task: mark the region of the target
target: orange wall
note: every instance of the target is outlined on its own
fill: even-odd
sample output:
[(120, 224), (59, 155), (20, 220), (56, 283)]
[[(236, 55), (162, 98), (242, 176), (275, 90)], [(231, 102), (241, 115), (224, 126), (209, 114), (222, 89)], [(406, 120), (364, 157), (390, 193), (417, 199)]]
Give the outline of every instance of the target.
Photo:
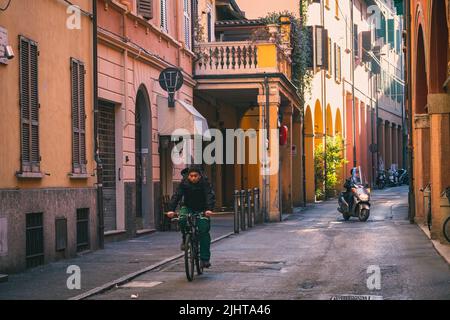
[[(48, 0), (22, 0), (12, 1), (8, 10), (0, 13), (0, 26), (8, 30), (9, 44), (13, 47), (16, 57), (6, 66), (0, 64), (0, 134), (1, 138), (0, 151), (0, 188), (61, 187), (78, 187), (93, 186), (95, 177), (79, 181), (70, 180), (68, 175), (72, 170), (72, 160), (71, 97), (70, 56), (82, 60), (86, 66), (85, 102), (87, 118), (86, 122), (87, 170), (89, 175), (94, 173), (93, 147), (92, 86), (92, 29), (90, 19), (81, 15), (81, 30), (70, 30), (66, 28), (66, 21), (69, 16), (66, 12), (67, 7), (62, 1)], [(20, 134), (19, 101), (19, 58), (18, 35), (23, 35), (37, 42), (40, 53), (38, 63), (40, 118), (40, 135), (41, 171), (50, 174), (39, 180), (20, 180), (15, 177), (16, 171), (20, 170)], [(90, 0), (74, 0), (72, 2), (87, 11), (92, 11)]]

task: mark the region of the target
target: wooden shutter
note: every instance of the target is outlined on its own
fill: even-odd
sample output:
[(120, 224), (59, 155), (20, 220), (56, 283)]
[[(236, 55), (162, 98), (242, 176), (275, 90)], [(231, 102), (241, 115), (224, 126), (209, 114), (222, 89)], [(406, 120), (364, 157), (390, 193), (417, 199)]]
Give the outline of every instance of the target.
[(335, 80), (338, 82), (342, 81), (341, 80), (341, 48), (335, 42), (334, 46), (335, 58)]
[(85, 67), (82, 62), (72, 58), (71, 61), (71, 94), (72, 116), (72, 164), (74, 173), (86, 173), (86, 138), (85, 134), (86, 130), (85, 97)]
[(20, 59), (19, 63), (20, 67), (20, 102), (21, 124), (21, 170), (24, 172), (40, 172), (39, 133), (39, 112), (38, 89), (38, 50), (37, 43), (31, 40), (21, 36), (19, 39), (20, 53)]
[(363, 62), (367, 62), (371, 61), (371, 57), (369, 53), (368, 52), (372, 50), (371, 41), (371, 31), (364, 31), (361, 33), (362, 43), (362, 60)]
[(313, 26), (307, 26), (306, 29), (306, 47), (308, 51), (307, 60), (307, 67), (312, 69), (313, 67), (314, 69), (314, 50), (313, 43), (314, 45), (313, 36), (314, 36), (313, 31), (314, 30)]
[(379, 29), (376, 29), (376, 39), (378, 42), (378, 39), (382, 39), (386, 37), (386, 19), (383, 13), (381, 11), (380, 13), (380, 22)]
[(353, 40), (354, 42), (353, 48), (355, 57), (359, 57), (360, 54), (359, 49), (359, 40), (358, 25), (356, 24), (354, 24)]
[(327, 70), (328, 68), (328, 31), (321, 26), (317, 26), (315, 27), (316, 33), (315, 31), (315, 36), (316, 44), (315, 42), (316, 62), (316, 67)]
[(393, 49), (395, 48), (395, 23), (394, 19), (389, 19), (388, 22), (388, 43), (390, 44), (390, 48)]
[(194, 41), (196, 38), (196, 30), (195, 30), (199, 20), (198, 13), (199, 15), (198, 6), (198, 0), (191, 0), (191, 17), (192, 15), (191, 22), (191, 37), (193, 45), (194, 46), (195, 45)]
[(328, 38), (327, 43), (327, 47), (328, 55), (327, 60), (328, 58), (328, 66), (327, 71), (329, 76), (333, 75), (332, 74), (332, 43), (331, 38)]
[(153, 17), (153, 1), (151, 0), (138, 0), (137, 5), (138, 16), (139, 15), (148, 20), (152, 19)]

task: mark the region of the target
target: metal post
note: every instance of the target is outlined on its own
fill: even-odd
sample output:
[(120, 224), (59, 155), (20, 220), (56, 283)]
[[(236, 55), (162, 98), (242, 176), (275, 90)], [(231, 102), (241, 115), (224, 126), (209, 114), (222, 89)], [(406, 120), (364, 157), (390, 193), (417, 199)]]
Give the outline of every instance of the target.
[(259, 188), (254, 188), (254, 212), (255, 224), (257, 223), (261, 223), (262, 221), (261, 214), (260, 201), (260, 197)]
[(245, 207), (245, 197), (246, 193), (245, 190), (241, 190), (240, 193), (240, 218), (241, 230), (245, 231), (246, 230)]
[(253, 227), (252, 220), (252, 208), (251, 204), (252, 196), (252, 189), (248, 189), (247, 192), (247, 218), (248, 226), (249, 228)]
[(234, 193), (234, 233), (239, 233), (239, 227), (240, 229), (239, 222), (239, 197), (240, 195), (238, 190), (235, 190)]

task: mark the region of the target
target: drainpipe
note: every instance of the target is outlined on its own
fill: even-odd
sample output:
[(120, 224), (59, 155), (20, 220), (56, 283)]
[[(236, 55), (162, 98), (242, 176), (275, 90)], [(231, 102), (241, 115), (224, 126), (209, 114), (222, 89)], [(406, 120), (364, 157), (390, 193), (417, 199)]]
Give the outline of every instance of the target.
[(356, 125), (355, 102), (355, 50), (354, 45), (355, 41), (354, 36), (354, 8), (353, 10), (354, 1), (352, 0), (350, 1), (351, 11), (351, 42), (352, 52), (351, 57), (352, 79), (352, 124), (353, 128), (352, 132), (353, 156), (353, 167), (357, 167), (356, 154)]
[[(323, 121), (324, 136), (323, 140), (324, 148), (324, 158), (323, 162), (324, 166), (324, 179), (322, 188), (324, 192), (324, 199), (327, 199), (326, 187), (327, 183), (327, 167), (326, 154), (327, 150), (326, 146), (327, 138), (327, 110), (326, 89), (326, 85), (327, 79), (326, 74), (327, 70), (322, 70), (321, 74), (322, 86), (322, 103), (323, 115), (321, 120)], [(325, 29), (325, 19), (324, 12), (325, 10), (324, 3), (322, 0), (321, 5), (321, 24)], [(328, 39), (325, 39), (326, 42), (326, 46), (328, 46)], [(328, 68), (332, 68), (329, 65)], [(328, 57), (325, 58), (328, 59)], [(331, 61), (328, 62), (331, 63)]]
[(97, 27), (98, 24), (97, 19), (97, 0), (92, 0), (93, 10), (93, 33), (92, 31), (93, 39), (93, 86), (94, 120), (94, 147), (96, 167), (97, 184), (97, 215), (98, 223), (97, 221), (98, 228), (97, 232), (98, 240), (98, 247), (103, 250), (104, 246), (104, 223), (103, 200), (103, 166), (99, 154), (98, 131), (99, 114), (98, 105), (98, 55), (97, 48), (98, 44)]
[[(373, 74), (371, 69), (369, 73), (370, 83), (370, 100), (371, 120), (371, 144), (373, 148), (374, 142), (374, 120), (373, 99), (373, 86), (374, 88), (373, 81)], [(375, 170), (374, 159), (373, 149), (370, 150), (371, 158), (371, 164), (372, 168), (371, 170), (372, 174), (372, 178), (371, 185), (373, 186), (376, 178), (376, 174)]]
[(405, 87), (407, 91), (407, 106), (408, 110), (407, 114), (408, 118), (408, 132), (409, 136), (408, 145), (408, 174), (410, 178), (409, 184), (408, 209), (408, 215), (410, 223), (414, 223), (415, 215), (415, 198), (414, 187), (413, 164), (413, 130), (412, 107), (411, 78), (411, 42), (412, 44), (411, 35), (411, 21), (410, 4), (408, 0), (404, 0), (404, 4), (406, 21), (407, 47), (407, 57), (406, 80), (407, 84)]
[[(303, 80), (301, 83), (302, 105), (302, 111), (303, 113), (301, 121), (302, 127), (302, 163), (303, 193), (303, 206), (306, 207), (306, 162), (305, 139), (305, 125), (304, 121), (305, 117), (305, 92), (304, 94)], [(302, 36), (303, 28), (303, 0), (300, 0), (300, 18), (301, 28), (300, 37)], [(300, 44), (302, 40), (302, 38), (301, 37), (300, 40)]]
[(269, 216), (270, 204), (268, 205), (271, 197), (267, 195), (267, 191), (271, 191), (267, 187), (267, 176), (265, 173), (268, 149), (266, 145), (269, 141), (269, 131), (270, 125), (269, 121), (270, 111), (269, 102), (270, 104), (269, 97), (269, 81), (267, 76), (265, 76), (264, 79), (265, 92), (265, 96), (266, 100), (264, 113), (266, 133), (264, 139), (264, 146), (263, 144), (264, 152), (264, 171), (263, 180), (264, 194), (263, 192), (264, 200), (264, 218), (265, 222), (269, 222)]

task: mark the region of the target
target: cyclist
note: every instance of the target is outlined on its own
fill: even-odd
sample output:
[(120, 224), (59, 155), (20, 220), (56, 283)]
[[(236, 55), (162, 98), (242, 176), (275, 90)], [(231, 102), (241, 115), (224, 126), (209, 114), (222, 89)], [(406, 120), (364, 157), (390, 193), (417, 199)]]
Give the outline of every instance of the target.
[(202, 211), (205, 215), (199, 217), (198, 222), (200, 249), (200, 258), (202, 267), (206, 268), (210, 268), (210, 245), (211, 241), (210, 232), (210, 218), (213, 212), (215, 205), (215, 195), (210, 184), (199, 166), (192, 166), (187, 169), (183, 170), (184, 176), (180, 184), (171, 199), (169, 205), (169, 211), (166, 215), (170, 218), (175, 216), (175, 209), (183, 197), (184, 199), (183, 204), (180, 209), (179, 214), (179, 222), (181, 231), (183, 236), (183, 240), (180, 249), (184, 251), (184, 246), (187, 220), (187, 215), (191, 213), (199, 215)]

